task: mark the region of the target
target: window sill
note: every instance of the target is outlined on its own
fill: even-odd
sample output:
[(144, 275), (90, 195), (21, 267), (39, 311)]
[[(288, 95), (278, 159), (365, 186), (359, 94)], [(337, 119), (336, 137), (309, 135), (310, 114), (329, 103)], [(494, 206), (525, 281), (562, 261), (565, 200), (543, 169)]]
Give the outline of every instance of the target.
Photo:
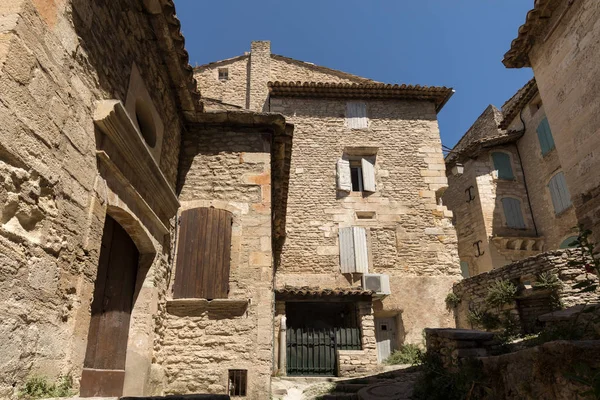
[(211, 300), (196, 298), (185, 298), (183, 299), (177, 299), (167, 300), (166, 307), (167, 313), (178, 316), (200, 316), (208, 312), (208, 318), (230, 318), (242, 316), (246, 312), (249, 303), (249, 299), (215, 299)]
[(568, 212), (573, 208), (573, 203), (566, 208), (557, 213), (555, 211), (555, 218), (557, 218), (561, 217)]
[(552, 154), (556, 152), (556, 147), (553, 147), (545, 153), (543, 153), (541, 154), (543, 159), (545, 159), (549, 157)]

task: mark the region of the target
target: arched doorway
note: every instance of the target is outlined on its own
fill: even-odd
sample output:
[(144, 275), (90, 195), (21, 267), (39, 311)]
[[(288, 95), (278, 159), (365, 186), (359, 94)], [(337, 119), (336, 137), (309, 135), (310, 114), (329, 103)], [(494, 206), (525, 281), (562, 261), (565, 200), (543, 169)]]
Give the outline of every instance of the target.
[(125, 366), (129, 329), (134, 297), (139, 259), (139, 252), (134, 242), (122, 226), (107, 214), (102, 239), (97, 278), (95, 282), (93, 299), (91, 309), (91, 318), (80, 391), (81, 397), (106, 396), (122, 396), (125, 374)]

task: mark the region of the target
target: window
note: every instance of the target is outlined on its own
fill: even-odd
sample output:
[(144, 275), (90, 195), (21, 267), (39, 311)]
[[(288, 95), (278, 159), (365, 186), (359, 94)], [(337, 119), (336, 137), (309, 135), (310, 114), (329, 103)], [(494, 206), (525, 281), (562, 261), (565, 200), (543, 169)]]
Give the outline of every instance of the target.
[(225, 210), (208, 207), (185, 210), (181, 213), (178, 240), (176, 270), (174, 288), (174, 298), (194, 298), (215, 299), (228, 297), (229, 283), (232, 214)]
[(228, 69), (226, 68), (219, 68), (218, 71), (218, 78), (220, 81), (224, 81), (228, 80)]
[(474, 186), (472, 185), (465, 190), (465, 192), (467, 195), (467, 201), (465, 202), (469, 203), (472, 202), (475, 198), (473, 191), (474, 191)]
[(494, 168), (497, 172), (498, 179), (513, 180), (514, 176), (511, 164), (510, 156), (506, 153), (502, 152), (493, 152), (492, 157)]
[(571, 204), (571, 199), (570, 194), (568, 190), (563, 172), (559, 172), (551, 178), (548, 185), (550, 192), (554, 208), (556, 215), (567, 209)]
[(368, 251), (366, 229), (362, 227), (348, 227), (339, 229), (340, 260), (341, 272), (344, 273), (368, 273)]
[(363, 102), (347, 102), (346, 107), (346, 126), (352, 129), (364, 129), (368, 128), (368, 122), (366, 108), (366, 104)]
[(229, 379), (228, 384), (229, 389), (228, 390), (230, 396), (246, 396), (247, 388), (247, 370), (238, 369), (228, 370)]
[(469, 266), (467, 262), (461, 260), (460, 265), (462, 275), (464, 278), (468, 278), (470, 276), (469, 271)]
[(506, 223), (509, 228), (520, 229), (524, 229), (526, 228), (521, 209), (521, 203), (518, 199), (510, 198), (502, 198), (501, 200), (505, 217)]
[(348, 192), (375, 192), (375, 180), (374, 163), (364, 158), (359, 158), (348, 161), (350, 160), (339, 159), (337, 163), (337, 189)]
[(578, 237), (576, 236), (573, 236), (569, 237), (562, 242), (559, 247), (561, 249), (572, 248), (577, 247), (578, 242), (577, 244)]
[(546, 154), (555, 148), (555, 144), (553, 138), (547, 118), (544, 118), (538, 126), (537, 131), (539, 142), (541, 147), (542, 155)]

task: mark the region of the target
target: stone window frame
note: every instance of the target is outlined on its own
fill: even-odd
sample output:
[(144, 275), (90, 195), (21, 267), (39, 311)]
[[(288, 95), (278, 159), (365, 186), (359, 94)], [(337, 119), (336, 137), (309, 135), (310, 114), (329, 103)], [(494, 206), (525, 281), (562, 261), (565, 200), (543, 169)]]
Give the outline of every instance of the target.
[(225, 67), (219, 67), (221, 68), (217, 68), (217, 80), (223, 83), (228, 81), (229, 79), (229, 68)]

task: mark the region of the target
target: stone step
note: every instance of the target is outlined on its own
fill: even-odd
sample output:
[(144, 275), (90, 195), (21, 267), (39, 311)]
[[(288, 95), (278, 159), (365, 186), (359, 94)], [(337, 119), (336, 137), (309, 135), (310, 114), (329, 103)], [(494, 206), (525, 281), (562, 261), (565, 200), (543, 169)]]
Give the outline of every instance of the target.
[(329, 394), (323, 395), (317, 398), (320, 400), (357, 400), (359, 399), (356, 393), (338, 393), (334, 392)]

